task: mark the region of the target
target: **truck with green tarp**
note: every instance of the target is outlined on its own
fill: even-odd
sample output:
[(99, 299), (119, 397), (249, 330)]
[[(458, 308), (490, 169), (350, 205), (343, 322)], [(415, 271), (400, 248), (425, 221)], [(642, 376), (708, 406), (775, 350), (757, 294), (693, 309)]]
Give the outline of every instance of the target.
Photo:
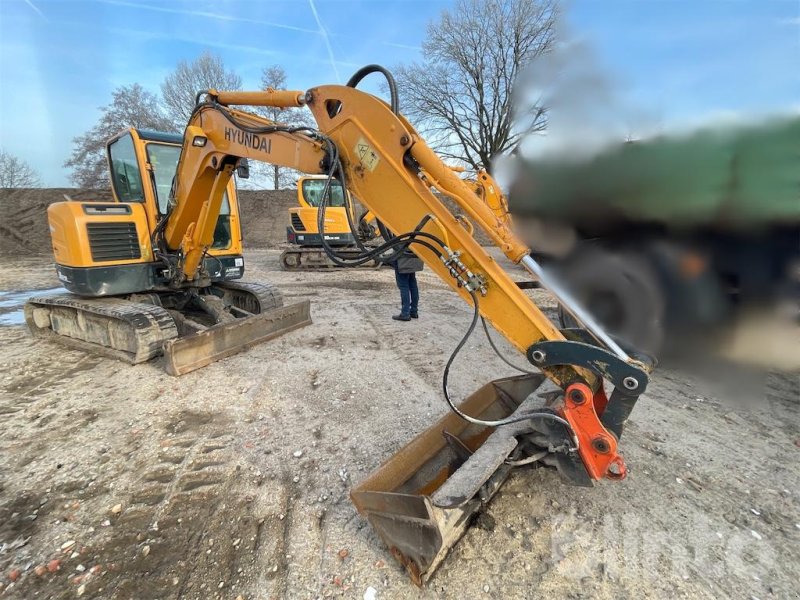
[[(516, 222), (535, 224), (534, 231), (551, 235), (530, 235), (530, 243), (570, 289), (609, 329), (634, 346), (649, 352), (662, 351), (666, 332), (674, 335), (708, 330), (724, 323), (743, 306), (757, 307), (796, 299), (800, 240), (800, 115), (732, 127), (708, 127), (680, 136), (664, 136), (615, 144), (586, 157), (565, 156), (518, 160), (516, 178), (509, 195), (509, 208)], [(571, 324), (569, 315), (561, 314), (565, 325)]]

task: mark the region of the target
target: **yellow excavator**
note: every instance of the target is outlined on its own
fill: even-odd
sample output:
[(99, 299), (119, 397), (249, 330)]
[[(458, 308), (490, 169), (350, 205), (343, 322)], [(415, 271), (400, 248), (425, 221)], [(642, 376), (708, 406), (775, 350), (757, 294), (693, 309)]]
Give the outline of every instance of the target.
[[(626, 420), (648, 384), (653, 362), (609, 337), (543, 270), (501, 216), (441, 160), (400, 112), (396, 84), (390, 73), (376, 64), (357, 71), (345, 85), (324, 85), (304, 91), (202, 91), (184, 134), (181, 153), (166, 211), (152, 226), (137, 208), (109, 217), (117, 227), (144, 229), (139, 246), (151, 243), (159, 270), (158, 290), (207, 295), (214, 287), (215, 260), (208, 260), (233, 173), (251, 159), (290, 167), (302, 172), (327, 176), (317, 220), (322, 234), (334, 180), (356, 197), (392, 235), (375, 248), (363, 248), (358, 258), (341, 254), (322, 237), (321, 242), (330, 259), (340, 266), (355, 266), (379, 258), (386, 261), (409, 249), (473, 308), (464, 336), (448, 358), (442, 376), (442, 394), (450, 411), (350, 491), (352, 499), (417, 585), (423, 585), (514, 468), (550, 467), (570, 484), (588, 486), (599, 480), (622, 480), (627, 468), (618, 446)], [(477, 327), (482, 327), (499, 359), (514, 366), (520, 375), (489, 382), (459, 403), (450, 389), (453, 363)], [(479, 229), (513, 262), (520, 265), (554, 295), (580, 326), (559, 330), (475, 238), (473, 229)], [(308, 107), (317, 127), (295, 127), (273, 122), (234, 106)], [(76, 249), (89, 253), (83, 207), (76, 207), (61, 226)], [(360, 82), (371, 73), (381, 73), (388, 83), (389, 103), (357, 88)], [(490, 327), (503, 336), (527, 362), (523, 367), (504, 355), (493, 341)], [(96, 273), (95, 288), (119, 286), (126, 273), (113, 269)], [(35, 318), (38, 327), (47, 327), (53, 316), (45, 310)], [(465, 217), (460, 220), (443, 200), (446, 196)], [(142, 297), (154, 294), (149, 281), (139, 292)]]
[[(287, 227), (287, 242), (292, 246), (283, 251), (280, 257), (281, 268), (288, 271), (303, 270), (322, 270), (338, 267), (329, 258), (323, 247), (318, 222), (319, 211), (322, 203), (322, 193), (327, 188), (328, 197), (324, 228), (325, 240), (329, 246), (336, 248), (339, 255), (357, 257), (362, 253), (356, 242), (366, 243), (376, 239), (378, 232), (372, 213), (365, 210), (357, 220), (351, 209), (356, 205), (348, 196), (347, 203), (344, 198), (350, 194), (338, 181), (329, 182), (325, 176), (301, 176), (297, 183), (297, 196), (298, 206), (289, 209), (290, 223)], [(360, 266), (374, 268), (381, 266), (377, 259)]]
[[(114, 202), (65, 201), (49, 205), (48, 218), (58, 278), (70, 294), (32, 298), (24, 307), (28, 327), (35, 336), (52, 337), (70, 345), (107, 355), (136, 364), (164, 354), (166, 372), (177, 376), (312, 322), (308, 301), (284, 307), (281, 293), (273, 284), (241, 282), (245, 270), (237, 197), (233, 179), (224, 186), (219, 206), (202, 232), (190, 226), (185, 235), (203, 235), (204, 247), (194, 275), (185, 279), (178, 270), (182, 252), (165, 252), (163, 234), (171, 209), (171, 191), (184, 136), (129, 128), (107, 142), (107, 155)], [(246, 165), (241, 166), (239, 175), (248, 176)]]
[[(283, 251), (280, 257), (281, 268), (286, 271), (307, 270), (325, 270), (339, 267), (330, 258), (323, 248), (318, 222), (319, 211), (322, 203), (322, 192), (325, 187), (327, 178), (323, 176), (301, 176), (297, 182), (297, 196), (298, 206), (289, 209), (290, 223), (287, 227), (287, 242), (292, 246)], [(353, 209), (355, 204), (339, 181), (333, 180), (328, 186), (329, 197), (325, 215), (325, 239), (329, 246), (336, 248), (338, 255), (356, 257), (363, 251), (357, 247), (358, 243), (368, 244), (382, 234), (372, 211), (366, 210), (356, 219)], [(506, 198), (499, 186), (487, 171), (480, 169), (474, 178), (464, 179), (476, 194), (507, 226), (511, 227), (511, 219)], [(376, 268), (382, 265), (377, 259), (358, 266), (366, 268)], [(463, 173), (466, 169), (459, 167), (450, 167), (454, 172)], [(465, 226), (471, 227), (469, 220), (461, 219)]]

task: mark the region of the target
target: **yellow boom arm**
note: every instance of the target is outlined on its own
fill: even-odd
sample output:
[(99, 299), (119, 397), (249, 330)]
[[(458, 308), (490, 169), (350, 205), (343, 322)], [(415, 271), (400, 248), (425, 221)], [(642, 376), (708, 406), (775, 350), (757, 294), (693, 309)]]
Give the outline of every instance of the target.
[[(186, 130), (174, 188), (174, 205), (165, 233), (166, 244), (181, 257), (181, 278), (190, 281), (200, 277), (198, 269), (211, 242), (224, 188), (243, 158), (287, 166), (306, 173), (330, 173), (340, 164), (343, 183), (377, 219), (398, 235), (416, 231), (411, 249), (467, 302), (477, 306), (482, 316), (566, 392), (564, 403), (554, 409), (567, 420), (591, 478), (624, 477), (624, 463), (616, 451), (616, 440), (635, 401), (647, 385), (647, 367), (632, 359), (554, 284), (529, 255), (529, 248), (512, 232), (504, 196), (488, 174), (479, 171), (477, 182), (465, 182), (431, 150), (410, 123), (382, 100), (349, 86), (327, 85), (307, 91), (211, 92), (195, 111)], [(439, 195), (450, 197), (474, 225), (481, 228), (505, 255), (535, 275), (587, 329), (566, 334), (557, 329), (447, 207)], [(318, 131), (288, 127), (227, 106), (248, 105), (287, 107), (308, 105), (317, 123)], [(613, 382), (615, 393), (606, 400), (602, 379)], [(433, 243), (427, 246), (416, 239)]]
[[(437, 157), (403, 116), (394, 114), (383, 101), (367, 93), (345, 86), (323, 86), (308, 91), (208, 92), (213, 103), (198, 105), (186, 129), (181, 159), (177, 169), (174, 192), (175, 205), (164, 235), (169, 248), (183, 252), (182, 271), (187, 281), (195, 278), (205, 250), (210, 246), (225, 187), (242, 158), (282, 165), (307, 173), (326, 173), (329, 159), (321, 141), (300, 132), (269, 131), (272, 121), (224, 105), (308, 105), (315, 118), (320, 132), (332, 140), (339, 152), (350, 191), (390, 230), (399, 233), (413, 230), (426, 216), (430, 218), (421, 230), (443, 240), (457, 261), (447, 265), (430, 250), (417, 244), (411, 247), (423, 261), (469, 303), (472, 298), (464, 283), (469, 272), (482, 280), (480, 313), (521, 352), (542, 339), (564, 340), (561, 333), (453, 215), (433, 191), (448, 195), (465, 213), (515, 263), (530, 252), (509, 228), (507, 220), (490, 208), (463, 179)], [(575, 377), (553, 373), (562, 386)], [(418, 167), (410, 169), (406, 157), (411, 157)], [(452, 277), (452, 268), (460, 272), (461, 278)]]
[[(322, 132), (333, 140), (341, 156), (349, 188), (376, 217), (394, 232), (410, 232), (427, 216), (432, 217), (422, 229), (443, 240), (452, 252), (459, 253), (459, 259), (467, 271), (484, 278), (486, 291), (480, 302), (481, 313), (523, 353), (531, 344), (542, 339), (561, 340), (562, 335), (460, 223), (433, 191), (437, 190), (453, 199), (511, 260), (517, 262), (530, 251), (513, 233), (425, 143), (410, 124), (400, 115), (395, 115), (382, 100), (358, 90), (343, 86), (324, 86), (308, 91), (308, 104)], [(451, 276), (450, 268), (433, 251), (421, 246), (411, 246), (423, 261), (469, 303), (472, 298), (463, 283)], [(420, 167), (417, 174), (406, 165), (406, 156), (412, 157)]]
[[(182, 250), (183, 260), (181, 267), (183, 278), (190, 281), (198, 277), (198, 270), (204, 253), (211, 244), (225, 189), (237, 166), (243, 158), (291, 167), (307, 173), (324, 173), (325, 153), (320, 142), (298, 132), (275, 131), (270, 133), (254, 133), (277, 125), (273, 122), (255, 115), (233, 109), (218, 110), (211, 106), (200, 105), (193, 114), (185, 131), (182, 154), (177, 169), (173, 192), (174, 207), (171, 211), (165, 233), (165, 240), (170, 250)], [(287, 102), (287, 93), (266, 92), (237, 92), (252, 105), (269, 101)]]

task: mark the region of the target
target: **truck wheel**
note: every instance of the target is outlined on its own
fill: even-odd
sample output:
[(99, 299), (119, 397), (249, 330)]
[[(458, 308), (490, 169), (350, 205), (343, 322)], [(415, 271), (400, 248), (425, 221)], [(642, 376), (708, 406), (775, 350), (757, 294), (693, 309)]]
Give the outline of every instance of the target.
[[(663, 321), (665, 306), (664, 294), (655, 272), (646, 260), (630, 253), (609, 251), (599, 247), (583, 249), (558, 267), (558, 275), (561, 282), (579, 303), (611, 334), (635, 349), (656, 356), (662, 347), (664, 338)], [(579, 327), (578, 322), (560, 305), (559, 316), (563, 327)]]

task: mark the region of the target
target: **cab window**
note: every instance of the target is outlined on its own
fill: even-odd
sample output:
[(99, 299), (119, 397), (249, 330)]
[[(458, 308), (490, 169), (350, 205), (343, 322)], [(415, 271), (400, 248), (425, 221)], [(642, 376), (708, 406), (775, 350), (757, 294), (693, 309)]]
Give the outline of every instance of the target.
[(163, 215), (167, 212), (168, 206), (169, 198), (181, 151), (181, 146), (154, 143), (148, 143), (146, 147), (147, 149), (148, 161), (151, 165), (153, 176), (153, 182), (159, 213)]
[(144, 202), (142, 181), (133, 141), (129, 133), (114, 142), (109, 146), (109, 155), (111, 166), (112, 183), (117, 199), (122, 202)]
[[(163, 215), (167, 212), (169, 205), (169, 199), (181, 152), (181, 146), (151, 142), (147, 144), (147, 154), (153, 175), (153, 185), (158, 207), (159, 213)], [(223, 197), (223, 201), (220, 211), (221, 216), (230, 214), (230, 205), (226, 189)]]
[[(321, 206), (322, 202), (322, 194), (327, 180), (321, 179), (307, 179), (302, 182), (303, 197), (310, 206), (315, 207)], [(345, 205), (343, 189), (340, 182), (332, 179), (330, 187), (330, 199), (327, 206), (336, 207), (344, 207)]]

